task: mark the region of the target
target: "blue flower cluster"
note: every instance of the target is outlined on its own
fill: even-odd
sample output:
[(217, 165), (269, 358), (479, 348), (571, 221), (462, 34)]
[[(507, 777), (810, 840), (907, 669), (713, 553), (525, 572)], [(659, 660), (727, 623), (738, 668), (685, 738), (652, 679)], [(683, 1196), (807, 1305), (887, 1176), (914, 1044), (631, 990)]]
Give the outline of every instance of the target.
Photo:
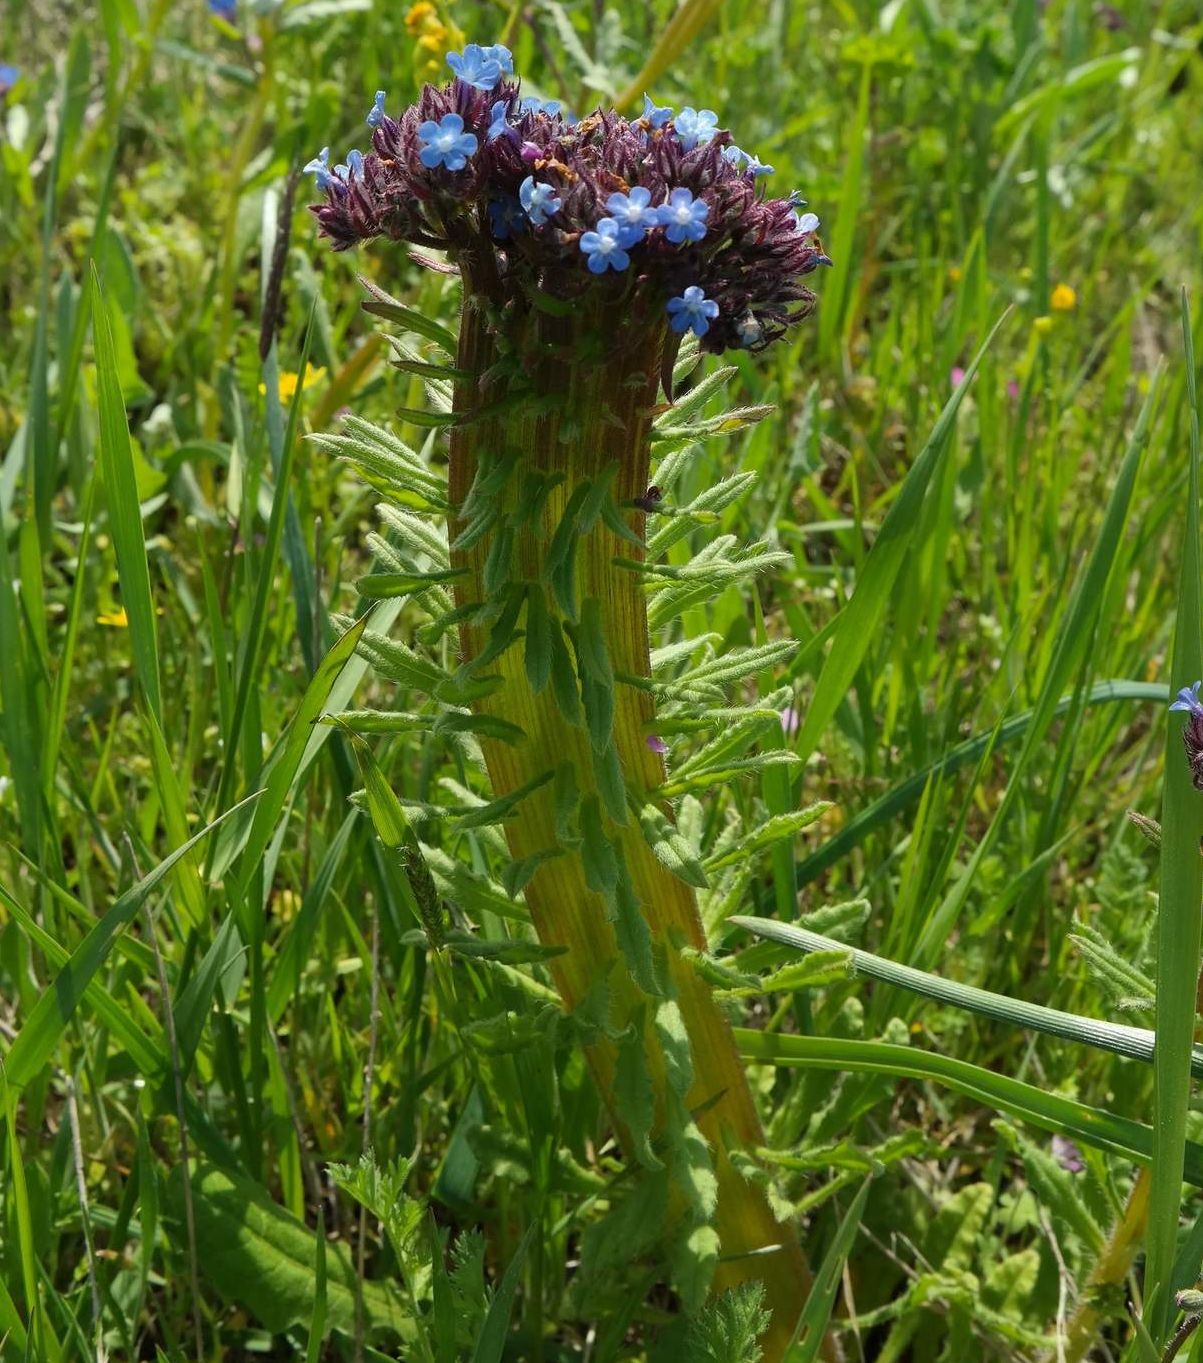
[(504, 76), (513, 74), (513, 60), (510, 50), (499, 44), (483, 47), (478, 44), (468, 44), (462, 53), (452, 52), (447, 55), (447, 62), (458, 79), (471, 87), (485, 91), (491, 91), (498, 85)]
[(303, 169), (304, 173), (314, 174), (317, 187), (321, 190), (332, 188), (345, 187), (357, 180), (362, 180), (364, 169), (364, 155), (357, 149), (353, 149), (347, 153), (347, 162), (330, 168), (329, 164), (330, 148), (324, 146), (316, 158), (311, 159)]

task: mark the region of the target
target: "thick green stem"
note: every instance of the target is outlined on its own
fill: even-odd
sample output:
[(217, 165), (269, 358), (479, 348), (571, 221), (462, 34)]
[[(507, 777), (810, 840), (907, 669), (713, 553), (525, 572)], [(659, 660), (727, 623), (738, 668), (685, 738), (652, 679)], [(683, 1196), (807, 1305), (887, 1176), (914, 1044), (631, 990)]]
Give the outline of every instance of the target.
[[(476, 708), (520, 726), (527, 738), (519, 744), (482, 741), (494, 793), (500, 797), (570, 763), (582, 798), (604, 808), (606, 835), (626, 865), (668, 994), (680, 1007), (692, 1053), (693, 1083), (685, 1098), (710, 1146), (718, 1187), (716, 1226), (722, 1250), (714, 1287), (720, 1290), (753, 1277), (763, 1281), (773, 1321), (764, 1342), (767, 1363), (782, 1358), (806, 1296), (811, 1277), (794, 1229), (776, 1222), (763, 1189), (746, 1181), (729, 1162), (728, 1150), (754, 1148), (764, 1139), (747, 1078), (725, 1014), (680, 950), (706, 947), (694, 891), (657, 861), (635, 818), (615, 819), (595, 776), (598, 758), (587, 726), (567, 719), (553, 684), (534, 689), (519, 642), (480, 669), (503, 680)], [(573, 624), (571, 611), (558, 611), (546, 559), (573, 491), (616, 470), (611, 487), (612, 503), (641, 538), (644, 516), (630, 504), (645, 494), (649, 473), (649, 430), (665, 344), (663, 327), (629, 318), (607, 349), (593, 317), (528, 313), (529, 336), (512, 360), (530, 396), (507, 405), (496, 387), (484, 387), (480, 377), (499, 363), (497, 342), (467, 278), (458, 363), (457, 413), (502, 411), (452, 428), (450, 476), (453, 518), (468, 495), (482, 462), (516, 450), (521, 462), (500, 496), (511, 520), (532, 471), (561, 476), (531, 523), (515, 534), (508, 578), (511, 588), (542, 593), (556, 630)], [(565, 1007), (571, 1010), (595, 988), (608, 963), (623, 958), (606, 901), (590, 887), (590, 870), (576, 845), (564, 846), (553, 782), (528, 794), (504, 827), (515, 860), (557, 850), (539, 865), (524, 893), (540, 941), (568, 948), (550, 964)], [(639, 551), (600, 521), (577, 539), (575, 599), (594, 603), (614, 674), (644, 678), (651, 675), (645, 585), (639, 573), (616, 565), (615, 558), (638, 559)], [(649, 691), (618, 681), (613, 690), (613, 740), (630, 797), (642, 804), (665, 780), (664, 758), (647, 743), (655, 711)], [(466, 549), (453, 552), (459, 606), (496, 598), (496, 567), (488, 569), (497, 527)], [(615, 1096), (616, 1046), (606, 1039), (590, 1047), (591, 1068), (628, 1153), (634, 1154)], [(639, 1018), (647, 998), (624, 965), (609, 971), (611, 1018)], [(662, 1051), (648, 1026), (646, 1052), (660, 1131), (674, 1100)], [(491, 619), (461, 625), (462, 660), (470, 664), (490, 644)], [(464, 519), (452, 521), (452, 540), (464, 531)]]

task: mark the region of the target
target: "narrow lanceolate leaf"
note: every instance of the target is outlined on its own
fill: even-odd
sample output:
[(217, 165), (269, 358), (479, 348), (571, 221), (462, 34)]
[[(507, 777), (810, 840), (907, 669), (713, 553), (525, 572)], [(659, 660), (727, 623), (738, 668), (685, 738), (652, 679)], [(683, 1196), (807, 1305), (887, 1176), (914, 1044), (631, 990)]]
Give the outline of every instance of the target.
[[(1156, 974), (1156, 1054), (1154, 1068), (1154, 1136), (1147, 1247), (1145, 1324), (1158, 1347), (1165, 1344), (1172, 1316), (1170, 1280), (1177, 1240), (1190, 1087), (1190, 1070), (1200, 949), (1200, 904), (1203, 899), (1203, 858), (1199, 857), (1203, 828), (1203, 795), (1192, 783), (1190, 767), (1182, 748), (1182, 721), (1176, 713), (1168, 715), (1160, 864), (1161, 873)], [(1172, 692), (1203, 678), (1203, 606), (1200, 577), (1200, 441), (1194, 355), (1189, 307), (1183, 294), (1182, 315), (1186, 364), (1186, 394), (1189, 407), (1189, 471), (1170, 688)]]
[(109, 521), (137, 676), (151, 713), (161, 726), (162, 710), (156, 623), (135, 470), (113, 336), (98, 273), (93, 263), (91, 281), (93, 329), (96, 354), (100, 460), (108, 507)]
[(640, 827), (649, 846), (659, 861), (673, 874), (686, 883), (701, 889), (709, 888), (709, 883), (699, 855), (658, 806), (650, 802), (640, 807), (637, 812)]
[(773, 816), (719, 855), (708, 859), (706, 864), (707, 870), (715, 870), (756, 854), (792, 838), (818, 820), (833, 807), (830, 802), (820, 801), (803, 809)]
[(804, 761), (815, 751), (825, 730), (846, 695), (869, 646), (891, 594), (910, 542), (918, 527), (927, 490), (942, 465), (960, 404), (1005, 316), (996, 323), (945, 406), (927, 442), (907, 474), (859, 574), (856, 588), (842, 615), (794, 749)]
[(856, 1237), (872, 1183), (871, 1175), (864, 1182), (843, 1218), (818, 1270), (805, 1306), (797, 1325), (793, 1347), (789, 1356), (792, 1363), (814, 1363), (819, 1357), (819, 1352), (835, 1301), (845, 1265)]

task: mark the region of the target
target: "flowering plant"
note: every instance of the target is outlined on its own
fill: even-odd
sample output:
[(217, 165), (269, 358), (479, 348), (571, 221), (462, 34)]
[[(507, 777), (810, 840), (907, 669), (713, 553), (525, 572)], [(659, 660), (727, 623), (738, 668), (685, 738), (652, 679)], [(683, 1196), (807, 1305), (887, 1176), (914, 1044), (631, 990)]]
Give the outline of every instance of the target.
[[(360, 646), (383, 674), (426, 690), (455, 731), (478, 737), (494, 800), (470, 812), (471, 827), (500, 823), (511, 855), (502, 883), (534, 927), (561, 999), (639, 1182), (584, 1246), (581, 1282), (606, 1255), (623, 1264), (659, 1241), (669, 1280), (687, 1310), (698, 1310), (708, 1289), (760, 1283), (770, 1315), (763, 1343), (769, 1361), (785, 1356), (810, 1277), (794, 1229), (779, 1223), (745, 1153), (763, 1142), (759, 1119), (716, 984), (697, 896), (719, 871), (674, 824), (674, 799), (786, 755), (750, 753), (780, 714), (724, 710), (721, 689), (789, 654), (788, 640), (724, 658), (713, 680), (660, 676), (649, 648), (649, 619), (665, 625), (717, 588), (777, 563), (772, 551), (719, 539), (693, 571), (659, 561), (665, 549), (739, 494), (746, 478), (712, 491), (706, 508), (671, 508), (666, 496), (689, 451), (707, 434), (738, 429), (766, 413), (760, 408), (687, 423), (732, 369), (667, 409), (657, 404), (704, 350), (762, 349), (810, 312), (814, 299), (802, 280), (827, 259), (799, 198), (767, 198), (761, 178), (772, 169), (737, 148), (712, 111), (646, 106), (635, 120), (602, 109), (576, 120), (557, 103), (522, 95), (507, 48), (471, 45), (447, 58), (455, 78), (394, 118), (379, 91), (368, 115), (373, 149), (331, 169), (328, 148), (309, 164), (323, 199), (313, 207), (323, 233), (338, 251), (375, 238), (410, 243), (419, 262), (463, 276), (463, 308), (458, 339), (374, 289), (369, 309), (454, 351), (454, 365), (439, 367), (398, 341), (398, 367), (426, 379), (436, 411), (408, 417), (449, 433), (448, 487), (396, 436), (357, 419), (318, 443), (354, 461), (390, 500), (382, 510), (392, 536), (374, 542), (383, 567), (360, 585), (365, 596), (409, 597), (432, 617), (420, 636), (431, 642), (458, 633), (458, 666), (445, 670), (384, 635), (364, 633)], [(433, 856), (414, 892), (432, 947), (447, 943), (431, 906), (431, 886), (461, 902), (466, 868)], [(663, 733), (718, 730), (712, 762), (693, 760), (684, 787), (670, 781)], [(769, 829), (767, 840), (793, 835), (816, 815), (802, 810)], [(680, 527), (648, 538), (648, 517), (673, 511)], [(414, 509), (448, 517), (448, 541), (433, 535)], [(353, 714), (344, 721), (380, 733), (388, 719)], [(675, 644), (673, 658), (711, 650), (707, 640)], [(652, 444), (667, 455), (649, 488)], [(651, 1232), (630, 1240), (635, 1219)]]

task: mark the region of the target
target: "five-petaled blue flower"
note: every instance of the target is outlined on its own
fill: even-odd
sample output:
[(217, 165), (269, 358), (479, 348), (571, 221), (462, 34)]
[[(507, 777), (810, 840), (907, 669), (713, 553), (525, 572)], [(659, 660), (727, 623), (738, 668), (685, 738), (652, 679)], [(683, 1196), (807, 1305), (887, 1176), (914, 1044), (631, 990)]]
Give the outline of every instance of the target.
[(466, 84), (481, 90), (490, 91), (500, 82), (503, 72), (503, 65), (496, 52), (505, 53), (512, 71), (512, 61), (507, 50), (498, 46), (486, 49), (477, 44), (468, 44), (462, 53), (452, 51), (447, 54), (447, 62), (457, 77)]
[(494, 237), (499, 240), (504, 240), (524, 232), (527, 227), (527, 220), (517, 200), (510, 196), (491, 198), (488, 204), (489, 219)]
[(709, 214), (709, 203), (695, 198), (689, 189), (681, 187), (673, 190), (667, 203), (656, 210), (658, 221), (666, 227), (666, 236), (669, 241), (677, 244), (700, 241), (706, 234), (706, 220)]
[(691, 329), (698, 338), (705, 335), (712, 319), (718, 316), (719, 308), (717, 303), (706, 298), (701, 287), (694, 285), (686, 288), (681, 296), (669, 300), (667, 306), (671, 329), (680, 334)]
[(820, 225), (820, 220), (812, 211), (795, 216), (795, 230), (800, 234), (808, 234), (816, 232)]
[(556, 195), (552, 185), (542, 182), (536, 182), (533, 176), (527, 176), (519, 188), (520, 203), (535, 226), (542, 226), (548, 218), (559, 210), (562, 202)]
[(605, 205), (610, 215), (624, 229), (633, 234), (625, 244), (632, 245), (660, 222), (658, 210), (650, 206), (650, 191), (642, 186), (634, 186), (627, 195), (616, 191), (608, 197)]
[(608, 269), (619, 271), (627, 268), (630, 262), (626, 247), (634, 244), (642, 234), (631, 237), (630, 233), (640, 229), (624, 229), (614, 218), (604, 217), (598, 221), (596, 230), (583, 232), (579, 242), (580, 248), (587, 256), (587, 264), (590, 271), (596, 274), (604, 273)]
[(674, 127), (684, 150), (689, 151), (697, 146), (711, 141), (717, 132), (717, 114), (710, 109), (695, 110), (687, 105), (673, 120)]
[(311, 173), (315, 176), (316, 188), (320, 191), (326, 190), (334, 178), (329, 169), (329, 146), (321, 149), (317, 157), (310, 160), (303, 168), (303, 173)]
[(462, 117), (455, 113), (447, 113), (437, 123), (431, 120), (422, 123), (418, 128), (419, 146), (419, 158), (423, 166), (432, 169), (441, 165), (452, 172), (464, 169), (468, 157), (476, 152), (478, 144), (476, 135), (463, 132), (464, 125)]
[(672, 117), (673, 111), (670, 106), (656, 106), (650, 97), (645, 92), (642, 118), (653, 130), (661, 128)]
[(1203, 681), (1197, 681), (1191, 686), (1182, 688), (1173, 702), (1169, 706), (1170, 711), (1185, 711), (1196, 716), (1203, 716), (1203, 703), (1200, 699), (1200, 690), (1203, 686)]
[(561, 102), (556, 100), (544, 100), (532, 96), (523, 98), (520, 102), (519, 109), (519, 114), (534, 113), (542, 113), (552, 117), (559, 114), (562, 108)]
[(370, 128), (375, 129), (381, 125), (385, 117), (385, 106), (386, 92), (382, 90), (376, 90), (373, 106), (366, 116), (365, 122)]

